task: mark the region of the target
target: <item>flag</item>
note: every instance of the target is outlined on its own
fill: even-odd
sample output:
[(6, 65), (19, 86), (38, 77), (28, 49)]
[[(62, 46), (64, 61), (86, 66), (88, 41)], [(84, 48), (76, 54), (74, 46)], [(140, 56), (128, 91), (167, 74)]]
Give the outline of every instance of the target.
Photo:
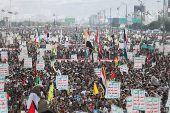
[(48, 27), (47, 25), (46, 37), (46, 42), (48, 42), (49, 33), (48, 32)]
[(104, 68), (103, 66), (102, 69), (100, 77), (100, 82), (99, 82), (104, 91), (104, 95), (105, 93), (105, 92), (107, 85), (107, 81)]
[(149, 68), (149, 57), (147, 53), (147, 57), (148, 65), (148, 70)]
[(170, 82), (170, 72), (169, 70), (168, 82), (169, 84)]
[(88, 53), (86, 49), (85, 52), (85, 58), (88, 59)]
[(92, 100), (90, 107), (91, 110), (92, 108), (93, 102)]
[(96, 83), (94, 81), (94, 86), (93, 93), (95, 96), (98, 92), (98, 89)]
[(36, 60), (35, 63), (35, 85), (39, 84), (38, 83), (38, 78), (36, 65)]
[(95, 45), (95, 51), (97, 54), (98, 50), (97, 52), (97, 47)]
[(115, 63), (115, 67), (117, 67), (118, 63), (118, 58), (116, 58)]
[(87, 41), (87, 30), (85, 28), (85, 45)]
[(2, 12), (4, 12), (6, 11), (2, 9)]
[(114, 44), (114, 35), (113, 26), (112, 28), (112, 36), (111, 34), (112, 40), (112, 44)]
[(12, 12), (8, 10), (6, 11), (10, 14), (12, 14)]
[(70, 95), (70, 92), (68, 87), (67, 94), (68, 95)]
[(31, 105), (28, 111), (28, 113), (35, 113), (35, 107), (33, 101), (32, 101)]
[(49, 93), (48, 97), (48, 101), (52, 101), (53, 99), (53, 82), (52, 85), (51, 85), (48, 93)]
[(29, 42), (30, 43), (32, 43), (31, 39)]
[(75, 37), (76, 42), (77, 40), (77, 28), (76, 26)]
[(98, 28), (95, 29), (97, 30), (96, 37), (96, 43), (99, 43), (99, 39)]
[(100, 43), (100, 50), (98, 55), (101, 60), (102, 58), (102, 48)]
[(98, 62), (98, 68), (100, 68), (102, 64), (101, 61), (101, 59), (99, 59)]
[(92, 44), (90, 38), (89, 27), (88, 29), (87, 38), (86, 47), (88, 47), (91, 55), (92, 52)]
[(57, 72), (54, 66), (53, 67), (54, 71)]
[(112, 75), (111, 74), (110, 80), (111, 78), (114, 82), (115, 80), (115, 75), (116, 69)]
[(6, 59), (4, 59), (4, 63), (6, 63)]
[(138, 47), (137, 49), (137, 55), (139, 52)]
[(39, 41), (39, 35), (40, 37), (38, 27), (37, 29), (35, 41), (35, 43), (38, 43)]
[(23, 86), (26, 80), (26, 78), (22, 81), (22, 84)]
[(7, 99), (9, 99), (9, 93), (7, 93)]
[(124, 30), (124, 57), (126, 61), (127, 62), (128, 62), (127, 51), (127, 42), (126, 38), (125, 29)]

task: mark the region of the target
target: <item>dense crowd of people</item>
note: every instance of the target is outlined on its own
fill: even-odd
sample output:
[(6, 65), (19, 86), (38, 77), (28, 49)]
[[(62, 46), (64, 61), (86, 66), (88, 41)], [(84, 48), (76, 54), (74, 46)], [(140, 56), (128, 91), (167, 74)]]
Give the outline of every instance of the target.
[[(52, 101), (48, 102), (49, 110), (55, 113), (73, 113), (86, 112), (111, 113), (111, 105), (113, 104), (116, 106), (122, 108), (126, 113), (126, 97), (131, 96), (131, 89), (141, 89), (145, 90), (145, 97), (161, 97), (161, 113), (167, 112), (170, 109), (165, 106), (168, 98), (168, 92), (169, 86), (168, 79), (170, 62), (170, 58), (169, 54), (166, 55), (162, 52), (157, 49), (152, 50), (140, 48), (139, 52), (135, 53), (134, 56), (144, 55), (145, 56), (149, 55), (149, 68), (146, 62), (142, 69), (134, 69), (134, 64), (133, 60), (128, 60), (128, 64), (124, 59), (123, 54), (123, 50), (119, 49), (119, 45), (117, 45), (110, 40), (109, 41), (108, 35), (106, 36), (105, 28), (99, 29), (100, 33), (100, 42), (102, 45), (102, 59), (111, 59), (111, 61), (102, 61), (102, 65), (105, 69), (106, 76), (107, 80), (110, 80), (110, 77), (116, 69), (116, 77), (115, 81), (121, 82), (121, 91), (120, 98), (110, 99), (105, 99), (103, 91), (99, 84), (99, 77), (94, 73), (94, 68), (98, 68), (98, 62), (95, 62), (92, 60), (89, 61), (85, 59), (85, 42), (83, 36), (80, 35), (79, 41), (83, 43), (77, 46), (73, 44), (75, 44), (75, 39), (74, 35), (75, 31), (75, 28), (64, 28), (62, 41), (63, 45), (59, 44), (59, 42), (48, 42), (48, 44), (57, 44), (57, 53), (55, 54), (50, 51), (45, 51), (45, 55), (43, 57), (45, 64), (44, 70), (38, 72), (39, 81), (43, 86), (46, 92), (48, 93), (51, 84), (54, 83), (54, 88), (53, 92), (54, 96)], [(37, 46), (33, 41), (30, 44), (30, 35), (34, 35), (36, 32), (29, 30), (19, 29), (21, 30), (11, 30), (12, 33), (18, 32), (21, 37), (21, 41), (27, 41), (26, 45), (28, 52), (28, 57), (32, 57), (32, 68), (24, 68), (24, 60), (20, 61), (18, 57), (21, 51), (19, 41), (17, 37), (13, 36), (14, 44), (10, 45), (6, 45), (5, 38), (9, 36), (9, 31), (1, 31), (6, 33), (5, 37), (1, 33), (1, 41), (0, 48), (19, 48), (14, 50), (2, 50), (8, 52), (9, 76), (5, 76), (5, 82), (4, 91), (9, 94), (8, 107), (9, 113), (14, 113), (27, 112), (26, 106), (29, 95), (31, 91), (35, 84), (35, 61), (37, 61), (37, 54), (38, 56), (37, 48), (44, 48), (43, 43), (46, 39), (42, 39)], [(58, 90), (56, 87), (56, 77), (58, 73), (54, 71), (53, 67), (51, 65), (51, 61), (56, 60), (54, 66), (56, 70), (60, 69), (61, 75), (68, 75), (69, 92), (66, 90)], [(151, 34), (151, 36), (147, 36), (150, 40), (142, 39), (143, 43), (133, 36), (135, 33), (129, 32), (127, 38), (131, 38), (129, 42), (131, 47), (127, 50), (132, 53), (134, 50), (133, 46), (151, 43), (155, 46), (155, 40), (157, 40), (157, 36), (155, 34)], [(119, 57), (121, 59), (118, 65), (127, 64), (129, 69), (128, 74), (124, 73), (122, 74), (117, 66), (115, 66), (115, 59)], [(70, 59), (72, 54), (77, 54), (77, 58), (82, 60), (75, 61), (65, 60), (58, 61), (57, 59)], [(94, 81), (96, 82), (99, 92), (97, 95), (93, 95), (93, 89)], [(70, 36), (69, 43), (69, 47), (64, 47), (65, 40), (65, 36)], [(50, 37), (57, 35), (59, 36), (60, 33), (54, 33), (55, 29), (51, 29)], [(114, 40), (118, 39), (121, 43), (121, 35), (115, 35)], [(79, 29), (79, 34), (84, 33), (84, 28)], [(95, 52), (95, 40), (96, 39), (92, 40), (94, 46), (92, 51)], [(40, 30), (40, 36), (46, 31)], [(22, 81), (26, 78), (26, 81), (24, 85), (22, 85)], [(104, 49), (104, 45), (110, 48), (108, 49)], [(152, 66), (152, 63), (156, 63), (156, 65)], [(159, 40), (160, 44), (163, 40)], [(99, 44), (97, 48), (99, 52)], [(2, 59), (0, 63), (4, 63)], [(28, 33), (23, 32), (28, 30)], [(92, 103), (92, 109), (90, 107)]]

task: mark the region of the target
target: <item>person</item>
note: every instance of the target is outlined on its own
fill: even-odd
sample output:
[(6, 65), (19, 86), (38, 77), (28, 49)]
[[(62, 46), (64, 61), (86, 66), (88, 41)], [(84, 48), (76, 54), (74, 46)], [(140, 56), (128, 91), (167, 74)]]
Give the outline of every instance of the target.
[(33, 101), (35, 105), (35, 109), (38, 110), (39, 107), (38, 104), (40, 100), (41, 96), (41, 90), (44, 94), (46, 99), (46, 93), (42, 85), (38, 85), (34, 87), (31, 92), (29, 96), (29, 98), (27, 104), (27, 109), (29, 109), (31, 105), (32, 101)]

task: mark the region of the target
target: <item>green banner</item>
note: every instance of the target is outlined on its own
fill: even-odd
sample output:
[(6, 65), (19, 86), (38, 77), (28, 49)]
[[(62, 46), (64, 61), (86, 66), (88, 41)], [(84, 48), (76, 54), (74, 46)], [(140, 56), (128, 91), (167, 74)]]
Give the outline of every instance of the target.
[(126, 18), (120, 18), (119, 21), (119, 23), (126, 23)]
[(75, 18), (65, 18), (65, 22), (75, 22)]
[(132, 23), (141, 23), (141, 19), (132, 19)]

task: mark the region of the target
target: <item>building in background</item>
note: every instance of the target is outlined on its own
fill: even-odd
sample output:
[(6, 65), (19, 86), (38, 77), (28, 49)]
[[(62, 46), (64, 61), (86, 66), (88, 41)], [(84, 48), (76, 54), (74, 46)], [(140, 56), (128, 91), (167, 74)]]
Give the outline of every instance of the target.
[(3, 19), (5, 23), (5, 27), (9, 27), (9, 18), (7, 17), (3, 17)]

